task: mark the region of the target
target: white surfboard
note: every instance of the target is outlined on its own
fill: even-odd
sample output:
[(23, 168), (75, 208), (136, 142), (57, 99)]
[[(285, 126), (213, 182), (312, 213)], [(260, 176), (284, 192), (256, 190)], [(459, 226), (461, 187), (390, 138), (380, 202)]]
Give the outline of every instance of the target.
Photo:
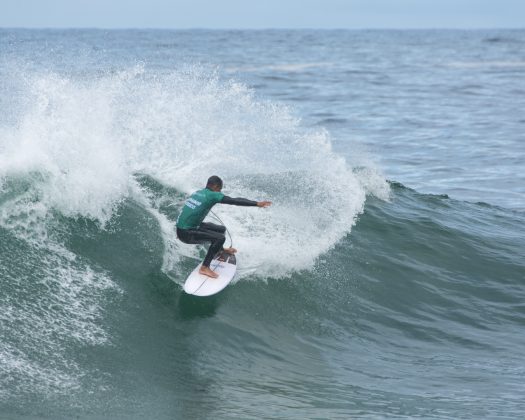
[(208, 296), (213, 295), (221, 291), (230, 283), (234, 276), (236, 271), (236, 259), (234, 254), (229, 254), (225, 252), (221, 252), (215, 256), (210, 265), (210, 267), (215, 273), (219, 274), (219, 278), (212, 278), (198, 273), (202, 264), (199, 264), (188, 277), (183, 287), (185, 292), (196, 296)]

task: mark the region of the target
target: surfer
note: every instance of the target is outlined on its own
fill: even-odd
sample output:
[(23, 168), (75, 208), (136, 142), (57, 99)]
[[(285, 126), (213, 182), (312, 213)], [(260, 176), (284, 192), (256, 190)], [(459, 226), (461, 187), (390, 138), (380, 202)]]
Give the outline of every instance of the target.
[(243, 198), (234, 198), (224, 195), (221, 191), (223, 187), (223, 182), (221, 178), (217, 176), (211, 176), (208, 180), (205, 188), (194, 192), (186, 201), (176, 223), (178, 239), (187, 244), (201, 244), (210, 242), (210, 246), (198, 273), (217, 279), (218, 275), (210, 269), (210, 264), (214, 256), (222, 249), (226, 252), (232, 254), (238, 251), (234, 248), (223, 248), (226, 239), (224, 234), (226, 230), (225, 226), (222, 226), (211, 223), (203, 222), (206, 216), (213, 206), (218, 203), (242, 206), (248, 206), (267, 207), (273, 204), (269, 201), (254, 201)]

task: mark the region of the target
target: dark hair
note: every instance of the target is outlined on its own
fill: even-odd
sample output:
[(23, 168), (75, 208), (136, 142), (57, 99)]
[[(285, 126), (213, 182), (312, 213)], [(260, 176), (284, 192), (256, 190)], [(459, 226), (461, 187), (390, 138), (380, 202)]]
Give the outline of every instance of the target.
[(206, 187), (218, 186), (218, 187), (222, 188), (223, 184), (223, 182), (221, 178), (215, 175), (209, 178), (207, 182)]

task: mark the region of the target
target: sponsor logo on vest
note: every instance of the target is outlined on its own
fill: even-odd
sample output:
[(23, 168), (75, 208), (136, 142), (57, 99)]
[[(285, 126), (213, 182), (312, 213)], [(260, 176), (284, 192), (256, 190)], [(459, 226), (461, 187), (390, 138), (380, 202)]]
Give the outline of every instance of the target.
[(203, 203), (190, 197), (186, 202), (185, 205), (190, 208), (193, 209), (194, 209), (202, 204)]

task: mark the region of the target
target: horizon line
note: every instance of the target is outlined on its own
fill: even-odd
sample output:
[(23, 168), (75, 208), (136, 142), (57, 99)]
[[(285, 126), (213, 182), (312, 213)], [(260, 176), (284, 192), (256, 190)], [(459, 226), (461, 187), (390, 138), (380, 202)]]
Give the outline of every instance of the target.
[(372, 31), (376, 30), (379, 31), (383, 30), (390, 31), (413, 31), (436, 30), (448, 30), (452, 31), (457, 30), (463, 31), (492, 30), (525, 30), (525, 27), (408, 27), (404, 28), (400, 27), (366, 27), (352, 28), (336, 27), (332, 28), (322, 27), (249, 27), (198, 27), (200, 26), (179, 28), (171, 27), (135, 27), (129, 26), (116, 27), (94, 26), (0, 26), (0, 29), (29, 30), (77, 30), (81, 29), (88, 30), (148, 30), (171, 31), (244, 31), (304, 31), (308, 30), (313, 31), (363, 31), (368, 30)]

